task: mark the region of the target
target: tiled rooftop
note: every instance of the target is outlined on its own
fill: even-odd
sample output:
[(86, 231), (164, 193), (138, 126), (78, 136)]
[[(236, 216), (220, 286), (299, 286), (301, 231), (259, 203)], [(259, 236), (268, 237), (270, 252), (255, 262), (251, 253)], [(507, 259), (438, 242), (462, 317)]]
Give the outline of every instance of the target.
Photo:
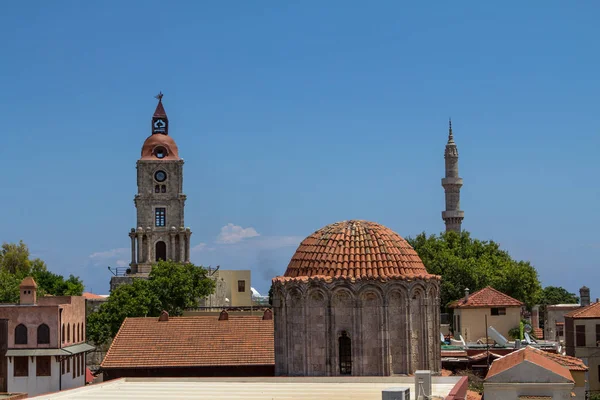
[(101, 365), (104, 368), (219, 366), (274, 365), (274, 331), (272, 319), (265, 319), (261, 316), (237, 316), (229, 314), (228, 320), (219, 320), (219, 316), (169, 317), (167, 321), (161, 321), (157, 318), (127, 318), (122, 325)]
[(519, 307), (523, 305), (523, 303), (489, 286), (488, 286), (474, 293), (469, 295), (468, 300), (462, 298), (451, 303), (448, 307), (455, 308), (467, 308), (490, 307)]
[(290, 262), (284, 276), (275, 278), (280, 281), (317, 279), (329, 281), (336, 279), (378, 279), (382, 280), (393, 279), (410, 279), (414, 278), (429, 279), (439, 279), (438, 276), (427, 273), (424, 265), (414, 249), (409, 244), (406, 240), (388, 228), (373, 222), (358, 220), (349, 220), (328, 225), (310, 235), (301, 242)]
[(566, 314), (565, 313), (565, 317), (579, 318), (584, 319), (589, 319), (600, 318), (600, 302), (596, 302), (584, 307), (579, 308)]
[(524, 348), (497, 359), (492, 364), (485, 379), (490, 378), (515, 366), (522, 362), (527, 361), (538, 365), (546, 369), (571, 381), (574, 381), (570, 371), (586, 371), (587, 368), (580, 359), (547, 352), (528, 346)]

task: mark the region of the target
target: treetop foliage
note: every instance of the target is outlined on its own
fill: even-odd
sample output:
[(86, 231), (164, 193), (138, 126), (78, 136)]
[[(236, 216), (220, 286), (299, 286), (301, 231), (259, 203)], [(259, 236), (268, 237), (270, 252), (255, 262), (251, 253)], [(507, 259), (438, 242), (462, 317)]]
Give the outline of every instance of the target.
[(115, 336), (126, 317), (158, 317), (162, 310), (166, 310), (170, 316), (180, 316), (186, 308), (198, 307), (200, 300), (213, 293), (215, 285), (214, 280), (208, 277), (204, 268), (190, 263), (184, 264), (171, 261), (160, 261), (153, 266), (148, 279), (134, 278), (132, 284), (122, 284), (112, 291), (106, 302), (101, 305), (99, 311), (89, 315), (87, 322), (87, 335), (88, 339), (99, 345), (107, 342)]
[(19, 300), (19, 286), (23, 279), (28, 276), (32, 276), (38, 285), (38, 296), (51, 295), (57, 296), (76, 295), (81, 295), (84, 289), (84, 285), (80, 278), (71, 275), (65, 280), (63, 276), (48, 271), (45, 262), (38, 258), (31, 259), (28, 247), (21, 241), (17, 244), (13, 243), (3, 243), (0, 249), (0, 303), (17, 303)]
[(460, 233), (450, 232), (427, 236), (423, 233), (407, 240), (418, 253), (429, 273), (442, 276), (441, 289), (441, 306), (446, 307), (450, 302), (464, 297), (464, 288), (469, 288), (472, 293), (489, 285), (506, 294), (523, 302), (529, 308), (536, 304), (542, 294), (542, 290), (536, 269), (528, 261), (516, 261), (511, 258), (507, 251), (501, 249), (498, 243), (491, 241), (482, 241), (472, 238), (468, 232), (464, 231)]

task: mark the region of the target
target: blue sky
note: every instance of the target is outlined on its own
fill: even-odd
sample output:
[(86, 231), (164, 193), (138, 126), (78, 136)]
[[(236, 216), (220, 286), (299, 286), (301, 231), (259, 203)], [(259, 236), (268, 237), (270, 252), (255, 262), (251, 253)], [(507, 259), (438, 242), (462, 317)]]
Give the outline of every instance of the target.
[(157, 91), (163, 91), (172, 134), (185, 161), (186, 225), (191, 226), (194, 263), (253, 271), (253, 286), (266, 293), (271, 276), (283, 273), (299, 241), (318, 228), (341, 219), (375, 220), (406, 236), (443, 231), (443, 154), (450, 115), (461, 158), (463, 227), (479, 239), (494, 239), (516, 258), (529, 260), (537, 267), (544, 285), (561, 285), (574, 292), (584, 284), (592, 288), (591, 298), (600, 297), (598, 183), (600, 54), (597, 50), (599, 3), (591, 1), (568, 3), (557, 1), (505, 2), (435, 2), (411, 4), (392, 1), (217, 2), (111, 1), (100, 2), (33, 1), (4, 3), (0, 27), (1, 120), (3, 125), (0, 155), (4, 171), (2, 183), (0, 241), (23, 241), (57, 273), (81, 275), (88, 290), (106, 294), (110, 275), (106, 267), (128, 263), (129, 231), (135, 224), (136, 161), (149, 130)]

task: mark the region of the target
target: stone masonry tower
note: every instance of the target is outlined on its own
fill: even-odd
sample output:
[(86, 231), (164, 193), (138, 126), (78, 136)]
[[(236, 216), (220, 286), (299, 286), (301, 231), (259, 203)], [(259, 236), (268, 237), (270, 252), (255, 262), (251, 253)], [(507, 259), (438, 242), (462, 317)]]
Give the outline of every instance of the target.
[(146, 276), (150, 271), (151, 265), (159, 260), (172, 260), (182, 262), (189, 262), (191, 229), (184, 227), (184, 209), (186, 197), (183, 193), (183, 160), (179, 157), (177, 145), (169, 134), (169, 122), (162, 101), (162, 92), (157, 96), (158, 104), (152, 118), (151, 134), (144, 142), (141, 153), (141, 157), (137, 162), (137, 183), (138, 191), (134, 199), (137, 212), (137, 229), (132, 228), (129, 234), (131, 241), (131, 275)]
[(445, 178), (442, 179), (442, 183), (445, 193), (445, 205), (446, 209), (442, 213), (442, 217), (445, 222), (447, 232), (450, 231), (460, 232), (462, 221), (464, 217), (464, 211), (460, 211), (460, 190), (463, 184), (463, 180), (459, 177), (458, 164), (459, 157), (457, 147), (453, 136), (451, 120), (449, 122), (449, 132), (448, 141), (445, 148), (444, 158), (445, 160)]

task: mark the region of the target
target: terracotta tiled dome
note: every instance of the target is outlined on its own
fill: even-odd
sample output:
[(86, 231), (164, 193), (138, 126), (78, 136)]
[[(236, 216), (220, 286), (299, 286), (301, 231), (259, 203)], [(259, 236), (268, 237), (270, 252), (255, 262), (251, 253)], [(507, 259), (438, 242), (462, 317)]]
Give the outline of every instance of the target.
[(428, 274), (424, 265), (416, 252), (405, 239), (388, 228), (377, 223), (359, 220), (349, 220), (328, 225), (312, 234), (302, 241), (292, 258), (283, 277), (276, 278), (282, 280), (290, 280), (297, 279), (304, 280), (321, 278), (326, 280), (338, 278), (355, 279), (388, 279), (431, 278), (438, 279), (435, 275)]
[[(175, 142), (171, 136), (163, 134), (153, 134), (146, 139), (143, 145), (141, 153), (141, 159), (146, 160), (176, 160), (180, 159), (178, 153), (178, 148)], [(163, 150), (162, 154), (158, 152)], [(157, 155), (163, 155), (159, 158)]]

